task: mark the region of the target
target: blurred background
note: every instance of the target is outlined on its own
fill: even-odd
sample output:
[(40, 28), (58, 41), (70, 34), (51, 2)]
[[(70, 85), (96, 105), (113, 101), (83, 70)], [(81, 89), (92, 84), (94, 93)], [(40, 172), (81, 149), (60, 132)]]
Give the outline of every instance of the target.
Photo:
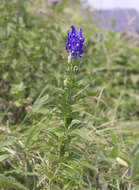
[(132, 9), (132, 8), (137, 10), (138, 12), (139, 10), (139, 4), (138, 0), (131, 0), (133, 1), (129, 0), (86, 0), (87, 4), (91, 5), (92, 6), (97, 9), (113, 9), (117, 8), (126, 9)]
[[(46, 0), (0, 0), (0, 190), (11, 189), (28, 190), (42, 190), (47, 189), (51, 190), (53, 180), (53, 190), (139, 190), (139, 184), (139, 80), (139, 0)], [(73, 113), (77, 113), (77, 120), (73, 123), (74, 133), (71, 137), (73, 140), (70, 146), (69, 155), (62, 161), (58, 158), (60, 150), (59, 145), (66, 149), (67, 139), (61, 135), (63, 127), (63, 123), (61, 111), (59, 106), (63, 91), (63, 83), (67, 66), (68, 55), (65, 48), (67, 31), (73, 24), (77, 29), (82, 27), (85, 40), (83, 57), (77, 60), (78, 66), (76, 77), (80, 89), (77, 104), (72, 106)], [(61, 165), (60, 168), (56, 166), (59, 161)]]
[[(127, 0), (117, 0), (119, 1), (113, 0), (106, 0), (108, 1), (102, 0), (89, 0), (85, 2), (87, 3), (86, 4), (91, 6), (94, 10), (96, 12), (95, 10), (98, 10), (96, 14), (95, 15), (96, 20), (99, 22), (99, 26), (102, 28), (112, 29), (112, 26), (115, 31), (120, 31), (124, 30), (127, 31), (131, 31), (138, 32), (139, 30), (139, 12), (138, 14), (139, 8), (139, 2), (136, 0), (131, 0), (133, 1)], [(112, 23), (113, 21), (113, 24)], [(114, 27), (113, 25), (114, 24)]]

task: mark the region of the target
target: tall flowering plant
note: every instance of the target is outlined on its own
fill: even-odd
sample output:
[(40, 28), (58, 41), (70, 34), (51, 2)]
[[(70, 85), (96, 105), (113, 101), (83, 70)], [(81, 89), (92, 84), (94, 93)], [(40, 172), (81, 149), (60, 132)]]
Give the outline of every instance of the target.
[[(55, 168), (52, 179), (49, 182), (49, 190), (53, 190), (52, 189), (54, 185), (54, 180), (58, 174), (59, 173), (61, 172), (64, 164), (69, 165), (69, 167), (72, 162), (74, 156), (75, 157), (74, 153), (71, 151), (72, 141), (74, 137), (73, 132), (74, 128), (75, 130), (79, 123), (76, 125), (75, 121), (79, 116), (78, 112), (73, 109), (73, 105), (77, 103), (78, 99), (77, 97), (79, 86), (76, 80), (76, 72), (78, 68), (78, 64), (77, 60), (82, 57), (83, 51), (83, 47), (85, 39), (84, 40), (81, 27), (77, 32), (74, 26), (72, 25), (70, 30), (67, 31), (66, 45), (66, 49), (68, 54), (68, 62), (66, 65), (67, 68), (65, 74), (61, 100), (58, 104), (58, 109), (62, 125), (58, 126), (61, 128), (56, 129), (57, 143), (58, 147), (57, 148), (56, 153), (58, 157), (57, 159), (57, 163), (55, 166)], [(76, 62), (74, 61), (76, 58)], [(78, 158), (77, 163), (79, 160)]]
[(82, 29), (80, 28), (77, 33), (75, 26), (72, 25), (70, 30), (67, 31), (66, 48), (68, 54), (68, 58), (67, 71), (64, 83), (65, 89), (65, 95), (63, 95), (67, 98), (65, 99), (64, 100), (69, 108), (68, 110), (69, 110), (68, 114), (65, 117), (67, 118), (64, 118), (65, 123), (65, 127), (68, 128), (68, 127), (71, 123), (73, 119), (73, 115), (71, 107), (75, 102), (75, 99), (73, 98), (75, 89), (77, 90), (78, 88), (78, 86), (76, 82), (75, 76), (76, 76), (75, 74), (78, 69), (78, 65), (77, 60), (75, 64), (74, 60), (82, 57), (83, 51), (84, 42), (85, 40), (82, 33)]

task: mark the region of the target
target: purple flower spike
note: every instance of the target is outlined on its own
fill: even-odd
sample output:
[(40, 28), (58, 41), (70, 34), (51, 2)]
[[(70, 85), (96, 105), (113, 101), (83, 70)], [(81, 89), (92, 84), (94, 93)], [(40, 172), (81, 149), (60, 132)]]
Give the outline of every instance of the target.
[(95, 38), (99, 37), (97, 36), (99, 35), (95, 32), (93, 36)]
[(77, 34), (75, 27), (72, 24), (71, 29), (72, 29), (71, 31), (69, 30), (68, 29), (67, 34), (66, 47), (67, 53), (71, 53), (72, 58), (76, 59), (77, 57), (81, 57), (81, 56), (83, 53), (83, 44), (85, 40), (82, 33), (82, 29), (80, 28)]

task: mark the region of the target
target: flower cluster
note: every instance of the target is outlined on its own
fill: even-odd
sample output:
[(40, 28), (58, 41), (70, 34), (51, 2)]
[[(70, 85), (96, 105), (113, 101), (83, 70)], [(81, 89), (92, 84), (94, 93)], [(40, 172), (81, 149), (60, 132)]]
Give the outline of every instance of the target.
[(67, 33), (66, 47), (67, 53), (71, 53), (72, 58), (76, 59), (79, 55), (80, 58), (83, 53), (83, 44), (85, 40), (82, 34), (82, 29), (80, 28), (77, 34), (75, 27), (72, 25), (71, 27), (72, 31), (68, 30)]

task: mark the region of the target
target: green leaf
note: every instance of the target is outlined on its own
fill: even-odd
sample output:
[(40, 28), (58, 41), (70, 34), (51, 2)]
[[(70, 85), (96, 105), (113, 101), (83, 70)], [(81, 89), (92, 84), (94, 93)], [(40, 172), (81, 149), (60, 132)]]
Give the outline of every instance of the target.
[(93, 163), (89, 163), (89, 161), (84, 161), (83, 160), (82, 165), (89, 169), (93, 171), (97, 174), (98, 173), (98, 169), (94, 166), (93, 167)]
[(6, 146), (12, 145), (14, 141), (12, 140), (6, 140), (8, 141), (0, 142), (0, 148), (2, 148)]
[(34, 175), (28, 175), (28, 173), (32, 174), (33, 172), (32, 166), (31, 165), (27, 159), (26, 158), (27, 168), (27, 178), (29, 185), (30, 189), (34, 189), (36, 185), (37, 181), (37, 177)]
[(1, 162), (6, 159), (9, 158), (9, 154), (3, 154), (5, 155), (0, 155), (0, 162)]
[(134, 177), (139, 173), (139, 150), (135, 155), (135, 156), (131, 169), (131, 176)]
[(22, 82), (19, 84), (13, 84), (11, 90), (11, 94), (18, 94), (18, 93), (23, 91), (25, 88), (24, 83)]
[(82, 138), (82, 139), (87, 141), (91, 141), (92, 139), (90, 135), (88, 130), (75, 130), (77, 131), (73, 132), (73, 136), (74, 135), (77, 137)]
[(111, 135), (112, 141), (114, 144), (119, 142), (118, 136), (116, 136), (113, 132)]
[(111, 179), (112, 179), (120, 181), (123, 179), (118, 176), (111, 174), (107, 174), (109, 173), (105, 174), (107, 173), (103, 174), (100, 175)]
[(110, 157), (114, 159), (117, 157), (118, 157), (119, 151), (119, 149), (117, 145), (115, 145), (112, 150), (110, 154)]
[(31, 143), (31, 141), (36, 134), (37, 134), (38, 126), (36, 125), (34, 126), (33, 127), (30, 132), (25, 142), (25, 145), (26, 147), (30, 145), (29, 144)]
[(6, 189), (10, 189), (23, 190), (30, 190), (28, 188), (24, 186), (20, 183), (15, 180), (15, 179), (11, 177), (7, 177), (1, 174), (0, 175), (0, 187), (2, 187)]
[[(32, 107), (32, 111), (35, 113), (40, 113), (41, 111), (40, 110), (47, 102), (49, 97), (50, 96), (46, 95), (42, 97), (39, 97), (35, 102)], [(45, 113), (46, 112), (49, 110), (45, 109)]]
[(135, 152), (139, 149), (139, 142), (137, 142), (135, 146), (133, 148), (131, 152), (134, 156)]

